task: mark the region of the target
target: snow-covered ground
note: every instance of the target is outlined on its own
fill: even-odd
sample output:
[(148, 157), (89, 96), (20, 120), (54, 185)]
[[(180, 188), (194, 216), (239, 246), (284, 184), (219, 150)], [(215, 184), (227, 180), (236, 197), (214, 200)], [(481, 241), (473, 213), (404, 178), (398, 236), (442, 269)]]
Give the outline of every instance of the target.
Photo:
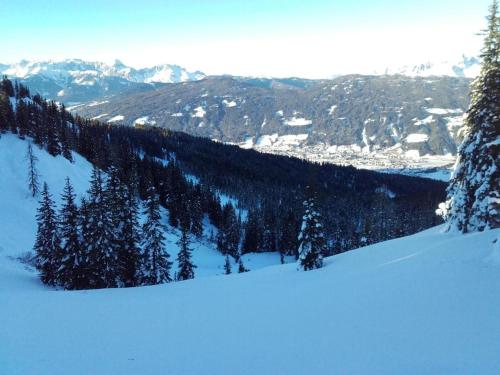
[(328, 258), (324, 269), (308, 272), (298, 272), (293, 264), (271, 267), (249, 273), (206, 278), (151, 287), (72, 292), (52, 291), (42, 287), (34, 274), (17, 263), (1, 259), (0, 308), (0, 367), (5, 374), (159, 374), (498, 374), (500, 370), (499, 314), (500, 266), (491, 242), (500, 234), (499, 230), (470, 235), (442, 234), (438, 227), (416, 235), (382, 243)]
[[(27, 186), (28, 161), (24, 159), (28, 143), (11, 134), (4, 134), (0, 138), (0, 259), (8, 258), (14, 260), (31, 250), (35, 240), (36, 232), (36, 224), (35, 217), (38, 204), (38, 198), (31, 198)], [(89, 187), (92, 166), (86, 159), (73, 152), (74, 164), (60, 156), (54, 157), (34, 145), (33, 150), (39, 160), (37, 166), (40, 176), (40, 183), (47, 182), (49, 190), (58, 205), (60, 201), (60, 195), (63, 189), (66, 177), (69, 177), (79, 197), (85, 195)], [(216, 229), (205, 219), (204, 236), (198, 239), (192, 238), (193, 260), (198, 267), (195, 272), (197, 277), (218, 275), (224, 272), (223, 267), (225, 259), (216, 249), (214, 242), (209, 240), (216, 235)], [(243, 258), (246, 268), (251, 270), (280, 263), (279, 255), (275, 253), (260, 253), (256, 254), (246, 254)], [(167, 239), (167, 248), (176, 269), (175, 259), (179, 250), (177, 245), (180, 235), (179, 231), (168, 225), (168, 212), (163, 211), (165, 232)], [(237, 202), (231, 198), (221, 194), (224, 203), (230, 202), (236, 206)], [(243, 218), (247, 217), (245, 210), (238, 210)], [(237, 265), (233, 263), (235, 270)]]
[[(323, 269), (300, 273), (293, 264), (263, 267), (279, 261), (276, 254), (250, 254), (244, 259), (251, 268), (265, 267), (248, 273), (220, 276), (223, 259), (206, 239), (193, 245), (198, 278), (188, 281), (148, 287), (84, 291), (56, 291), (42, 286), (34, 270), (16, 259), (31, 247), (34, 238), (36, 201), (28, 196), (22, 159), (27, 143), (10, 134), (0, 137), (0, 271), (0, 373), (9, 375), (150, 374), (421, 374), (500, 374), (500, 298), (500, 230), (464, 235), (444, 232), (440, 226), (412, 236), (377, 244), (328, 258)], [(79, 195), (86, 191), (91, 165), (76, 154), (74, 165), (60, 157), (54, 158), (35, 148), (42, 180), (47, 180), (56, 199), (66, 176), (70, 177)], [(168, 247), (174, 253), (175, 230), (167, 229)]]

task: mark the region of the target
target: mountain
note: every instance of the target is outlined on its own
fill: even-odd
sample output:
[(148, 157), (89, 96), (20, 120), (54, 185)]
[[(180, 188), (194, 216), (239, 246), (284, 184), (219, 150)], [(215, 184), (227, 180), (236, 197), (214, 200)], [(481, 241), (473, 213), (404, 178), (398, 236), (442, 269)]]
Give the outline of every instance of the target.
[(374, 74), (383, 74), (392, 75), (396, 74), (415, 77), (447, 76), (454, 77), (474, 78), (479, 74), (480, 66), (480, 60), (478, 57), (462, 55), (462, 57), (455, 61), (428, 62), (414, 65), (408, 65), (397, 68), (387, 68), (381, 72), (377, 72)]
[(317, 161), (357, 165), (379, 169), (448, 166), (452, 164), (460, 137), (459, 129), (469, 100), (468, 95), (470, 80), (466, 78), (437, 77), (373, 76), (354, 75), (319, 81), (295, 80), (250, 79), (221, 76), (208, 77), (202, 80), (169, 85), (150, 92), (126, 96), (118, 96), (105, 103), (86, 105), (75, 108), (78, 113), (104, 121), (135, 125), (153, 125), (259, 150), (302, 157)]
[(69, 59), (61, 61), (30, 61), (24, 60), (11, 65), (0, 64), (0, 74), (15, 78), (29, 86), (32, 90), (52, 99), (68, 103), (75, 102), (88, 102), (105, 99), (118, 94), (129, 94), (138, 92), (154, 90), (157, 86), (167, 83), (201, 79), (206, 75), (198, 71), (192, 73), (177, 65), (160, 65), (149, 68), (136, 69), (128, 66), (117, 60), (111, 65), (101, 62), (90, 62), (77, 59)]
[[(118, 170), (123, 179), (144, 199), (152, 183), (160, 196), (160, 204), (169, 211), (168, 219), (172, 226), (178, 227), (181, 219), (194, 223), (192, 227), (199, 228), (206, 214), (215, 230), (213, 237), (217, 235), (217, 230), (236, 228), (238, 235), (230, 237), (244, 242), (247, 234), (253, 242), (244, 248), (243, 252), (283, 251), (283, 255), (294, 255), (307, 186), (313, 186), (318, 195), (317, 204), (322, 214), (325, 237), (331, 245), (328, 252), (339, 252), (415, 232), (440, 223), (440, 218), (435, 215), (435, 209), (445, 196), (445, 185), (439, 182), (411, 177), (379, 173), (336, 165), (311, 163), (295, 158), (262, 153), (182, 133), (144, 126), (113, 126), (80, 117), (74, 117), (62, 108), (37, 96), (29, 97), (27, 89), (22, 84), (16, 87), (8, 79), (0, 82), (0, 133), (13, 133), (22, 139), (28, 139), (54, 156), (64, 155), (70, 161), (71, 149), (105, 171), (112, 167)], [(27, 164), (26, 169), (13, 167), (20, 176), (28, 177)], [(18, 153), (18, 163), (25, 163), (25, 153)], [(231, 204), (219, 197), (222, 193), (232, 198)], [(5, 169), (10, 169), (11, 157), (7, 155)], [(265, 218), (256, 223), (248, 218)], [(377, 220), (378, 215), (384, 215), (385, 220)], [(229, 217), (234, 223), (226, 226)]]

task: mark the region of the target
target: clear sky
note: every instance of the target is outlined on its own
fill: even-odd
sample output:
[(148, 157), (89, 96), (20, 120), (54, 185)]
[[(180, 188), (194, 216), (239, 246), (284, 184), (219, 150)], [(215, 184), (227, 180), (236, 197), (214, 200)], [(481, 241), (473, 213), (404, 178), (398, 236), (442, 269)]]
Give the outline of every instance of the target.
[(164, 63), (178, 64), (192, 70), (201, 70), (209, 74), (231, 74), (269, 76), (298, 76), (314, 78), (326, 78), (335, 74), (356, 72), (365, 73), (378, 69), (409, 64), (456, 59), (462, 54), (476, 54), (482, 39), (475, 34), (485, 27), (485, 18), (491, 0), (210, 0), (114, 0), (0, 0), (0, 28), (2, 35), (0, 42), (0, 62), (9, 63), (24, 59), (48, 59), (81, 58), (87, 60), (112, 61), (117, 58), (129, 65), (140, 67)]

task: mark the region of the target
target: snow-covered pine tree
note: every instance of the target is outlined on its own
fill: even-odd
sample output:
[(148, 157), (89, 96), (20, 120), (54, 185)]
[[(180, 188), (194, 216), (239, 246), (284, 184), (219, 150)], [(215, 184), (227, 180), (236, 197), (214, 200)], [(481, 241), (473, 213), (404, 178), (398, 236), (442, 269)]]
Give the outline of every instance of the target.
[(38, 162), (38, 158), (36, 156), (33, 151), (32, 143), (29, 141), (27, 150), (26, 159), (28, 163), (28, 187), (33, 198), (39, 194), (39, 175), (38, 171), (36, 167), (36, 163)]
[(169, 260), (169, 255), (165, 248), (165, 238), (162, 230), (159, 206), (159, 199), (153, 186), (149, 186), (147, 197), (145, 204), (144, 213), (146, 217), (146, 221), (143, 225), (142, 230), (142, 251), (138, 276), (138, 282), (143, 285), (151, 285), (164, 283), (172, 281), (170, 274), (171, 263)]
[(139, 212), (138, 201), (133, 188), (124, 186), (125, 190), (125, 201), (122, 232), (121, 230), (122, 246), (119, 255), (122, 283), (127, 287), (137, 285), (137, 272), (139, 265), (140, 245), (140, 229), (138, 221)]
[(57, 273), (60, 285), (67, 289), (82, 289), (86, 287), (85, 278), (85, 267), (84, 254), (80, 245), (79, 231), (78, 229), (79, 215), (78, 208), (75, 201), (76, 197), (74, 190), (68, 177), (62, 195), (62, 206), (59, 215), (59, 230), (61, 241), (61, 252), (62, 256), (60, 262), (60, 266)]
[(197, 267), (192, 263), (191, 253), (191, 249), (189, 247), (189, 231), (187, 226), (181, 224), (181, 236), (178, 243), (180, 250), (177, 257), (178, 265), (178, 271), (175, 278), (179, 281), (191, 279), (195, 277), (193, 269)]
[(226, 255), (225, 259), (224, 270), (226, 275), (228, 275), (232, 273), (231, 265), (230, 260), (228, 255)]
[(447, 191), (447, 201), (440, 205), (438, 213), (442, 214), (447, 222), (447, 230), (455, 228), (464, 233), (500, 227), (500, 169), (499, 155), (500, 151), (500, 17), (498, 13), (498, 2), (495, 0), (490, 8), (490, 13), (488, 17), (488, 27), (485, 31), (485, 39), (481, 55), (482, 63), (480, 74), (471, 85), (471, 101), (464, 123), (464, 139), (459, 149), (454, 172)]
[(326, 249), (326, 244), (322, 228), (321, 217), (316, 207), (315, 199), (309, 188), (304, 203), (304, 212), (301, 229), (298, 238), (300, 244), (298, 250), (298, 269), (305, 271), (323, 267), (323, 255)]
[(118, 257), (114, 245), (114, 229), (107, 195), (101, 171), (95, 166), (92, 173), (89, 195), (88, 210), (86, 225), (83, 229), (84, 249), (88, 255), (89, 263), (89, 274), (91, 286), (95, 288), (117, 287), (118, 271)]
[(108, 177), (106, 185), (106, 200), (109, 207), (112, 225), (113, 236), (112, 243), (113, 252), (117, 255), (118, 263), (116, 266), (117, 281), (120, 286), (132, 286), (136, 285), (137, 266), (139, 253), (139, 233), (137, 217), (138, 213), (137, 201), (132, 191), (120, 180), (118, 167), (110, 166), (108, 173)]
[(84, 197), (80, 201), (78, 220), (78, 228), (80, 248), (82, 256), (79, 266), (78, 285), (75, 289), (87, 289), (93, 287), (92, 282), (92, 275), (94, 274), (93, 270), (89, 267), (90, 263), (90, 259), (88, 251), (88, 247), (86, 245), (88, 240), (89, 216), (89, 204), (86, 198)]
[(60, 249), (60, 240), (57, 231), (57, 220), (54, 208), (54, 203), (49, 192), (47, 183), (44, 183), (41, 195), (40, 204), (37, 213), (37, 233), (34, 248), (36, 259), (36, 266), (39, 271), (42, 282), (53, 286), (57, 284), (57, 271), (59, 267), (57, 260)]

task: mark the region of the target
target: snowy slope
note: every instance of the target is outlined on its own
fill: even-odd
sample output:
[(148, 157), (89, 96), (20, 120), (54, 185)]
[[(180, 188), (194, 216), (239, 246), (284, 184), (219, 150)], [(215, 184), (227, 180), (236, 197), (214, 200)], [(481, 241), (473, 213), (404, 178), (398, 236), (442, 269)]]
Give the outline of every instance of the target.
[(0, 368), (7, 374), (200, 374), (496, 374), (500, 371), (499, 314), (500, 264), (492, 259), (494, 238), (499, 236), (500, 230), (470, 235), (442, 234), (438, 227), (416, 235), (382, 243), (326, 259), (326, 268), (305, 273), (296, 271), (295, 265), (276, 266), (245, 274), (207, 278), (158, 286), (127, 289), (69, 292), (44, 290), (35, 280), (35, 276), (19, 268), (2, 270), (0, 322)]
[[(0, 259), (7, 258), (12, 260), (21, 256), (32, 249), (36, 234), (36, 224), (35, 217), (38, 204), (37, 198), (32, 198), (27, 188), (27, 161), (23, 159), (26, 154), (28, 143), (11, 134), (0, 135)], [(39, 160), (37, 165), (40, 175), (40, 183), (47, 182), (51, 193), (56, 203), (60, 204), (60, 195), (63, 189), (66, 177), (69, 177), (79, 197), (84, 196), (88, 189), (92, 166), (89, 162), (78, 154), (73, 153), (74, 163), (70, 162), (61, 156), (53, 157), (34, 145), (33, 150)], [(205, 220), (204, 230), (206, 235), (200, 239), (193, 240), (191, 244), (193, 251), (193, 261), (198, 267), (195, 272), (197, 277), (222, 274), (225, 259), (216, 249), (214, 243), (209, 241), (208, 237), (216, 230)], [(278, 253), (260, 253), (258, 254), (248, 254), (243, 257), (246, 268), (252, 270), (262, 267), (281, 263)], [(180, 236), (179, 231), (168, 226), (168, 212), (163, 211), (163, 219), (167, 241), (167, 248), (176, 269), (175, 259), (178, 252), (177, 242)], [(4, 275), (0, 274), (0, 286)], [(229, 201), (229, 197), (223, 196), (225, 200)], [(4, 269), (0, 262), (0, 270)], [(237, 267), (233, 262), (233, 268)]]
[[(25, 188), (25, 169), (19, 157), (26, 152), (26, 143), (11, 135), (2, 135), (0, 139), (0, 326), (0, 373), (11, 375), (122, 374), (260, 374), (500, 374), (500, 298), (500, 242), (492, 243), (500, 237), (500, 230), (466, 235), (443, 233), (439, 227), (411, 236), (374, 245), (328, 258), (323, 269), (304, 273), (296, 271), (294, 264), (269, 267), (243, 274), (220, 276), (223, 259), (206, 241), (194, 245), (194, 258), (200, 267), (197, 271), (203, 278), (151, 287), (86, 291), (55, 291), (40, 285), (35, 271), (15, 259), (32, 246), (35, 225), (33, 218), (36, 204)], [(86, 190), (91, 166), (76, 154), (74, 165), (61, 158), (54, 158), (35, 147), (42, 179), (47, 180), (56, 198), (68, 174), (80, 195)], [(248, 255), (246, 260), (252, 269), (271, 264), (270, 254)], [(168, 229), (168, 250), (174, 252), (177, 233)]]

